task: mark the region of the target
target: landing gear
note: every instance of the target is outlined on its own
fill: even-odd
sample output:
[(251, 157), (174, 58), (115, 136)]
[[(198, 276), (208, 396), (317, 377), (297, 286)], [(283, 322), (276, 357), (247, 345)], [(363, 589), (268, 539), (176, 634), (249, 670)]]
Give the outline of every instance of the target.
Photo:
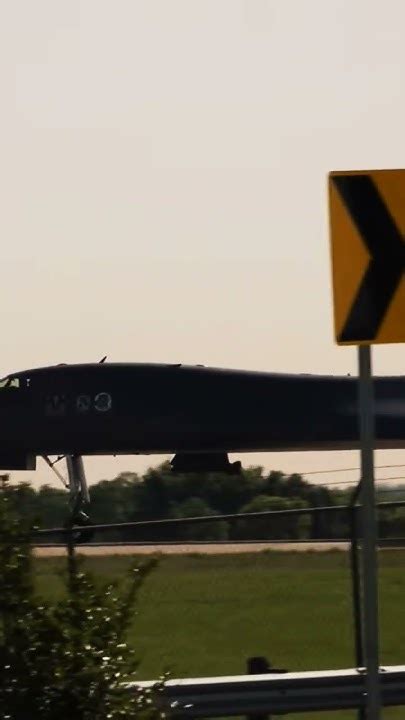
[[(68, 526), (72, 529), (74, 542), (77, 543), (89, 542), (93, 536), (93, 532), (90, 519), (86, 511), (87, 507), (90, 503), (90, 499), (82, 456), (78, 455), (68, 455), (66, 456), (59, 456), (53, 463), (47, 456), (43, 456), (45, 461), (61, 481), (69, 492), (69, 496), (70, 514), (68, 522)], [(68, 478), (68, 482), (55, 466), (61, 459), (66, 459)]]
[(66, 460), (68, 473), (71, 511), (71, 515), (70, 520), (71, 526), (81, 526), (87, 529), (79, 530), (75, 527), (74, 532), (74, 541), (77, 543), (89, 542), (93, 535), (90, 518), (85, 511), (84, 508), (90, 504), (90, 498), (84, 469), (83, 458), (78, 455), (67, 455)]

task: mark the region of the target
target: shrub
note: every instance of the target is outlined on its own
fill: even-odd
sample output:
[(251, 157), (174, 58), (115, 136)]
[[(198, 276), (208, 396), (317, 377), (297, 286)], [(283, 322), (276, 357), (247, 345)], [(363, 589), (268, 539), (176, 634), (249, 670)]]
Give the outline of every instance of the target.
[(90, 573), (83, 571), (82, 563), (70, 545), (63, 600), (52, 603), (44, 601), (36, 595), (33, 579), (32, 528), (23, 524), (8, 488), (7, 494), (0, 492), (0, 714), (4, 720), (113, 720), (126, 718), (159, 717), (153, 702), (153, 693), (134, 692), (130, 695), (122, 691), (122, 684), (132, 680), (138, 664), (133, 650), (127, 646), (125, 639), (134, 615), (139, 588), (157, 563), (155, 559), (132, 569), (127, 582), (121, 588), (116, 584), (102, 584), (94, 580)]
[[(253, 520), (243, 519), (235, 523), (234, 536), (239, 538), (255, 540), (274, 539), (278, 540), (289, 539), (296, 539), (308, 537), (309, 517), (306, 515), (290, 515), (284, 516), (273, 515), (262, 519), (260, 518)], [(259, 495), (241, 509), (241, 513), (249, 513), (303, 509), (308, 506), (305, 502), (299, 498), (287, 498), (273, 497), (266, 495)]]

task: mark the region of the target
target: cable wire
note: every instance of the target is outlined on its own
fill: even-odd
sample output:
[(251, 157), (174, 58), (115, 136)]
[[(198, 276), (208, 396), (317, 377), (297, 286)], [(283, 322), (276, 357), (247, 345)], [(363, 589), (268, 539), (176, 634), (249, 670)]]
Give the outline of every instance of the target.
[[(343, 468), (333, 469), (317, 470), (306, 472), (299, 473), (303, 476), (321, 474), (329, 474), (343, 472), (360, 471), (360, 467), (353, 467), (349, 468)], [(405, 467), (405, 464), (391, 464), (389, 465), (384, 465), (376, 466), (375, 469), (400, 468)]]

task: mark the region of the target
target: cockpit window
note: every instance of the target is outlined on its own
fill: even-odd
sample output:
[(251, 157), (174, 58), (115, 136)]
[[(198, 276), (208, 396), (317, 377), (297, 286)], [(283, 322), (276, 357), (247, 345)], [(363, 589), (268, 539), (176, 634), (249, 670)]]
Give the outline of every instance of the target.
[(8, 376), (0, 380), (0, 391), (5, 388), (11, 388), (9, 387), (18, 388), (20, 387), (20, 383), (19, 378)]

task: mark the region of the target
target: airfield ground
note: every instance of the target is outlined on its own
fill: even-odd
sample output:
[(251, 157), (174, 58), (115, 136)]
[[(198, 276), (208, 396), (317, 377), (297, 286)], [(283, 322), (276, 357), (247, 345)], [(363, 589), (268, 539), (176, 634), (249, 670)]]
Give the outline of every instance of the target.
[[(277, 666), (294, 670), (353, 667), (351, 598), (348, 554), (344, 552), (265, 552), (213, 555), (197, 553), (194, 549), (192, 554), (162, 555), (158, 567), (147, 580), (141, 592), (139, 610), (129, 638), (141, 661), (138, 677), (152, 679), (169, 668), (173, 677), (244, 674), (247, 656), (265, 655)], [(384, 550), (380, 555), (381, 660), (383, 664), (405, 664), (405, 551)], [(62, 557), (37, 558), (35, 565), (39, 589), (46, 596), (60, 596), (64, 589), (59, 574), (64, 565)], [(117, 556), (86, 557), (85, 566), (102, 580), (124, 577), (135, 557)], [(307, 716), (287, 716), (292, 720), (300, 717), (313, 720), (355, 720), (355, 713), (342, 712)], [(398, 720), (405, 717), (405, 708), (384, 710), (383, 720)], [(139, 555), (139, 563), (147, 559)]]
[[(282, 552), (306, 552), (310, 551), (321, 552), (329, 552), (333, 550), (342, 550), (347, 551), (349, 543), (330, 542), (320, 543), (263, 543), (256, 543), (236, 544), (228, 543), (218, 544), (212, 543), (190, 544), (172, 544), (134, 546), (136, 545), (115, 545), (81, 546), (80, 553), (89, 556), (146, 555), (160, 554), (177, 555), (201, 554), (206, 555), (240, 554), (261, 552), (271, 550)], [(62, 557), (66, 555), (65, 547), (37, 547), (35, 552), (38, 557)]]

